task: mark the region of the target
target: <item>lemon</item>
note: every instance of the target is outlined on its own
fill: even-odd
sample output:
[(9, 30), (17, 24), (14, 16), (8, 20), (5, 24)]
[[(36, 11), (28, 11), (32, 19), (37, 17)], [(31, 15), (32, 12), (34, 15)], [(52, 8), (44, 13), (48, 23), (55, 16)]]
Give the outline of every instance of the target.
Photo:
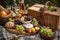
[(32, 32), (35, 32), (35, 28), (32, 28)]

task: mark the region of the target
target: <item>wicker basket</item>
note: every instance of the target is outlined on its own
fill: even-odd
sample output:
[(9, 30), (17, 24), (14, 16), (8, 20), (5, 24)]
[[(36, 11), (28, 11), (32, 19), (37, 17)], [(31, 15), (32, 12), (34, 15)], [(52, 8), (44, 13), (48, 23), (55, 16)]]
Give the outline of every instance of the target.
[[(8, 19), (11, 15), (10, 11), (9, 11), (0, 5), (0, 25), (3, 25), (4, 27), (4, 25), (8, 20)], [(2, 10), (3, 11), (7, 13), (9, 14), (3, 18), (4, 17), (1, 17), (2, 12), (1, 14)]]
[(5, 17), (7, 18), (1, 18), (0, 16), (0, 25), (4, 26), (5, 24), (9, 19), (10, 16), (11, 18), (11, 14), (10, 14)]
[(8, 29), (6, 28), (7, 31), (11, 33), (22, 35), (30, 36), (33, 35), (37, 34), (39, 31), (37, 31), (34, 33), (30, 33), (20, 32), (14, 29)]
[[(56, 30), (57, 30), (58, 26), (59, 28), (60, 26), (59, 27), (60, 21), (59, 22), (60, 19), (60, 11), (59, 13), (60, 9), (60, 7), (59, 9), (58, 7), (56, 12), (53, 12), (46, 10), (42, 13), (40, 12), (40, 8), (44, 8), (43, 7), (47, 8), (48, 6), (43, 5), (39, 4), (36, 4), (28, 8), (28, 16), (31, 16), (37, 18), (39, 20), (39, 24), (43, 26), (49, 26), (51, 29)], [(42, 15), (43, 14), (45, 15)]]
[[(8, 32), (17, 34), (21, 35), (25, 35), (29, 36), (37, 34), (39, 31), (39, 30), (34, 32), (28, 33), (30, 32), (24, 32), (26, 31), (23, 32), (17, 31), (16, 28), (14, 28), (10, 29), (5, 26), (5, 27)], [(18, 16), (14, 16), (16, 17), (12, 17), (12, 19), (16, 19), (21, 17)], [(39, 25), (40, 26), (39, 24), (33, 27), (39, 27), (40, 29)], [(24, 24), (25, 24), (25, 23), (24, 22)]]
[[(43, 35), (40, 33), (41, 38), (43, 38), (45, 40), (53, 40), (53, 39), (55, 36), (50, 37)], [(54, 35), (55, 35), (55, 34), (54, 33)]]

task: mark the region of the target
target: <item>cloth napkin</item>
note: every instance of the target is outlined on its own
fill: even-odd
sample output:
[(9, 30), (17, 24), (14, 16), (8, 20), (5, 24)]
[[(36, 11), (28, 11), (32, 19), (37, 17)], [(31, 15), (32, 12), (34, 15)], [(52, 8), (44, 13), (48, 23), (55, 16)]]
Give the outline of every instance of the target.
[[(44, 40), (40, 38), (39, 34), (35, 34), (37, 35), (29, 36), (24, 36), (26, 35), (19, 37), (19, 39), (17, 40)], [(7, 40), (11, 40), (9, 39), (13, 36), (17, 37), (15, 36), (17, 35), (9, 32), (4, 28), (2, 28), (3, 30), (2, 29), (3, 33), (3, 37)]]
[[(18, 38), (18, 40), (44, 40), (39, 36), (41, 35), (37, 34), (32, 36), (27, 36), (25, 35)], [(9, 32), (4, 28), (2, 28), (3, 37), (7, 40), (12, 40), (10, 38), (13, 36), (17, 37), (15, 36), (17, 35)], [(58, 40), (58, 32), (56, 32), (56, 37), (52, 40)], [(60, 39), (59, 38), (59, 40), (60, 40)]]

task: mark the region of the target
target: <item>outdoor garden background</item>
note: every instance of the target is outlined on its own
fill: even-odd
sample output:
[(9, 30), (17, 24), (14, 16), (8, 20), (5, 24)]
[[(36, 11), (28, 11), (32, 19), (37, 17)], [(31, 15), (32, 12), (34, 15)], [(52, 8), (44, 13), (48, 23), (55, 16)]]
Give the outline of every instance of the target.
[[(50, 1), (56, 6), (60, 7), (60, 0), (23, 0), (25, 1), (25, 5), (28, 4), (30, 5), (28, 6), (30, 6), (36, 3), (45, 4), (47, 2), (45, 1)], [(0, 5), (3, 5), (1, 6), (6, 7), (8, 5), (13, 5), (13, 0), (0, 0)], [(16, 0), (17, 4), (19, 3), (19, 0)]]

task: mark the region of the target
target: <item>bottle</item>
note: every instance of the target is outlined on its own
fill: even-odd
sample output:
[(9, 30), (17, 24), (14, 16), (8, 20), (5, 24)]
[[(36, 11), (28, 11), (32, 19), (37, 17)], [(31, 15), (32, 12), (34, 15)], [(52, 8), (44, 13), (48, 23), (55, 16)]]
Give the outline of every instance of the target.
[(20, 14), (24, 14), (25, 13), (25, 9), (24, 0), (20, 0), (19, 5), (19, 9), (20, 7), (19, 12)]
[(13, 4), (12, 9), (14, 12), (15, 13), (16, 13), (17, 5), (16, 0), (12, 0), (14, 1)]

